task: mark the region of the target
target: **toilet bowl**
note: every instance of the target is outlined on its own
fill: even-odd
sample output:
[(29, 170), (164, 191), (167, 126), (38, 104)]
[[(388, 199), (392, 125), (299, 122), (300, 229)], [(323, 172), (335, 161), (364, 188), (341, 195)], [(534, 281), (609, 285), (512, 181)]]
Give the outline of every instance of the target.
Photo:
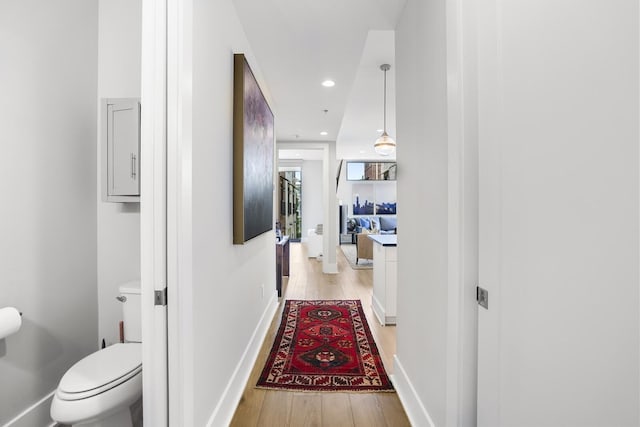
[[(131, 414), (131, 406), (142, 399), (142, 373), (139, 313), (140, 313), (140, 293), (138, 281), (121, 286), (118, 300), (122, 302), (125, 322), (125, 343), (115, 344), (93, 353), (80, 360), (67, 371), (60, 381), (52, 401), (50, 413), (53, 420), (66, 425), (100, 427), (132, 427), (134, 423)], [(138, 342), (127, 342), (128, 338), (134, 338)]]
[(51, 416), (57, 422), (70, 425), (107, 426), (121, 427), (132, 426), (130, 406), (142, 397), (142, 388), (141, 343), (131, 343), (129, 344), (116, 344), (89, 355), (70, 368), (60, 381), (51, 405)]

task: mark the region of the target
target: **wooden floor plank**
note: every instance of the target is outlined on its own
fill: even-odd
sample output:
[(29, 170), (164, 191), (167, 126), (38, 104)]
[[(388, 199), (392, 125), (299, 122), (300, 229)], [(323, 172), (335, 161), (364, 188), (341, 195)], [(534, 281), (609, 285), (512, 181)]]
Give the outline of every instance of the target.
[(351, 405), (355, 427), (387, 427), (387, 424), (384, 415), (377, 399), (374, 393), (350, 393), (349, 398)]
[(334, 427), (338, 426), (343, 427), (354, 427), (353, 415), (351, 409), (351, 403), (348, 394), (342, 393), (324, 393), (322, 396), (322, 427)]
[(410, 427), (411, 425), (398, 397), (396, 393), (377, 393), (376, 396), (380, 408), (381, 408), (387, 425), (391, 427)]
[[(251, 427), (258, 426), (259, 417), (263, 404), (266, 392), (265, 390), (259, 389), (252, 387), (247, 387), (244, 392), (240, 402), (230, 425), (232, 427)], [(254, 384), (256, 382), (250, 382), (250, 384)]]
[(322, 423), (321, 419), (322, 401), (322, 396), (318, 393), (294, 393), (292, 403), (292, 408), (289, 426), (312, 427), (321, 427)]
[(269, 390), (265, 395), (257, 425), (260, 426), (289, 426), (293, 399), (293, 393), (284, 391)]

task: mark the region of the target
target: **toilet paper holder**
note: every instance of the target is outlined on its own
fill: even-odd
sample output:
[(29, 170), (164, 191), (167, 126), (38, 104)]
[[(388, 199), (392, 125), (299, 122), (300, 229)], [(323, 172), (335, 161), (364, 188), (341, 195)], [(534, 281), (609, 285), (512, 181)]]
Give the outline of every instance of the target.
[(23, 312), (18, 309), (14, 307), (6, 307), (0, 309), (0, 339), (4, 339), (9, 336), (19, 331), (22, 325)]

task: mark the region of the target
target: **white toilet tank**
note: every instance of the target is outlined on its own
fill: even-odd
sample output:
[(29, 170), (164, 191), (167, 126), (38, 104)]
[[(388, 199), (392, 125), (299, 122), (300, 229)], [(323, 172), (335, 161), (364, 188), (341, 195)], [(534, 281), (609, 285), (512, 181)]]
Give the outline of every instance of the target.
[(140, 281), (132, 281), (122, 284), (119, 288), (119, 295), (118, 300), (122, 302), (122, 307), (124, 326), (124, 338), (125, 342), (142, 342), (141, 329), (141, 298)]

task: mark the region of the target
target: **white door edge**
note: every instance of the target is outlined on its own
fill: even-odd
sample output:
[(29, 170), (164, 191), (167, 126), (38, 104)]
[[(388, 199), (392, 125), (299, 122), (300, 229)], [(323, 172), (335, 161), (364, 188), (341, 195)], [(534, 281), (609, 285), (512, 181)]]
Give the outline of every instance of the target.
[(169, 303), (168, 310), (168, 366), (170, 394), (169, 405), (169, 426), (194, 425), (194, 378), (192, 358), (194, 345), (192, 307), (192, 129), (192, 98), (193, 0), (168, 0), (167, 61), (167, 213), (167, 267)]
[(155, 306), (154, 301), (155, 290), (163, 290), (166, 286), (166, 102), (166, 3), (161, 1), (143, 0), (142, 6), (141, 111), (141, 268), (142, 322), (143, 401), (144, 424), (161, 427), (168, 426), (167, 344), (167, 317), (166, 306)]

